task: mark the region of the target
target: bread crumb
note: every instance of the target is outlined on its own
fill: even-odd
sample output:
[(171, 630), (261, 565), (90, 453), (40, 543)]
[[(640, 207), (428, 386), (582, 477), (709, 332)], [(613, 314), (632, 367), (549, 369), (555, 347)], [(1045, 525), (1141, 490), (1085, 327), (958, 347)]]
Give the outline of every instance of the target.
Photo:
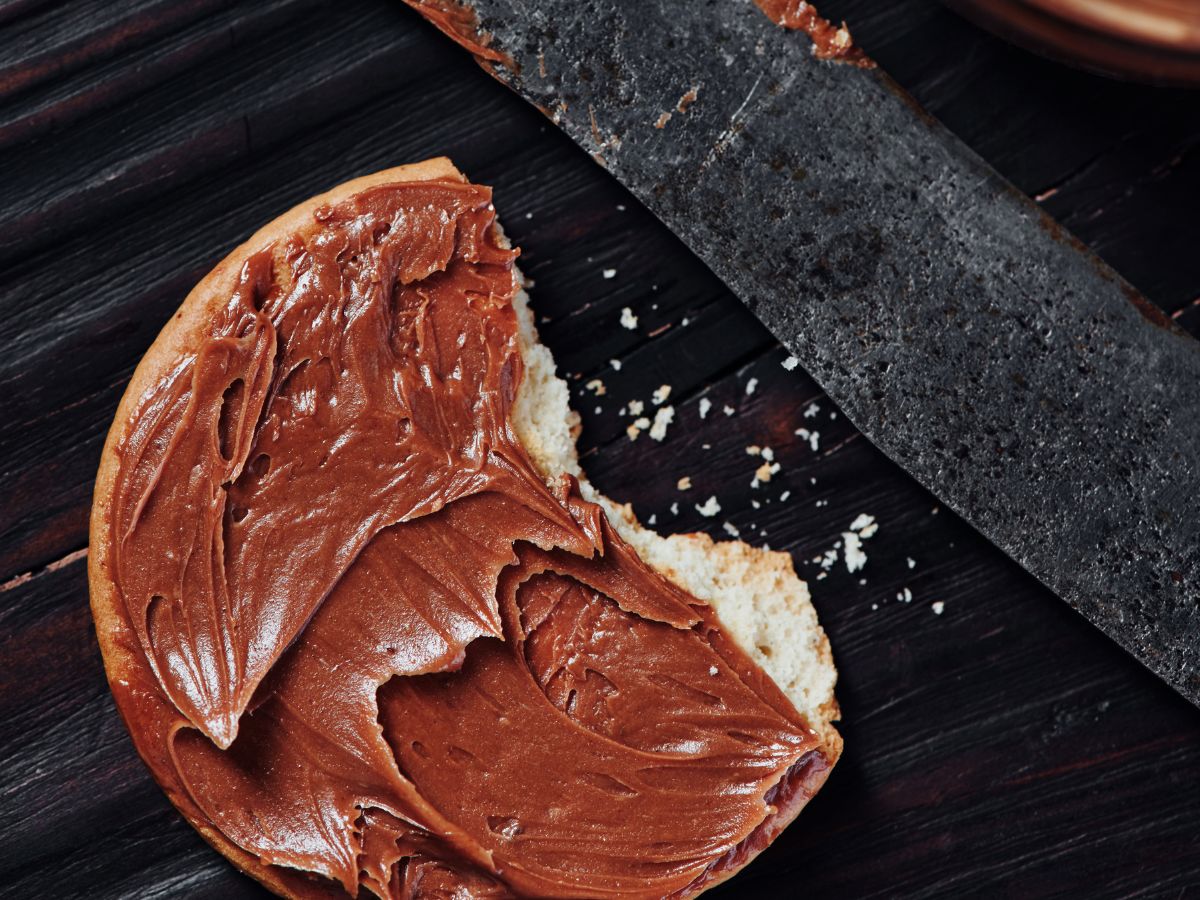
[(719, 674), (719, 670), (717, 666), (711, 664), (709, 671), (710, 676), (716, 676)]
[(755, 480), (761, 483), (769, 482), (774, 474), (778, 472), (781, 464), (777, 463), (764, 462), (755, 472)]
[(622, 204), (617, 204), (616, 207), (617, 211), (623, 212), (626, 211), (626, 206)]
[(910, 570), (914, 569), (916, 565), (916, 561), (909, 556), (906, 560), (907, 566)]
[(629, 413), (635, 416), (640, 416), (644, 411), (644, 402), (635, 398), (634, 400), (629, 401), (628, 405)]
[(696, 504), (695, 508), (698, 513), (706, 517), (713, 517), (721, 511), (721, 507), (715, 495), (709, 497), (707, 501), (702, 505)]
[(689, 325), (690, 321), (688, 317), (683, 317), (681, 320), (681, 327), (685, 327)]
[(679, 514), (679, 507), (678, 502), (673, 502), (670, 507), (671, 513), (676, 516)]
[(746, 396), (750, 396), (754, 394), (758, 384), (758, 379), (755, 377), (751, 377), (746, 384), (745, 392)]
[(649, 433), (652, 439), (660, 442), (665, 438), (668, 426), (674, 421), (674, 410), (673, 406), (665, 406), (658, 409), (655, 414), (654, 420)]
[(859, 515), (849, 524), (849, 529), (856, 532), (860, 531), (876, 522), (873, 516), (864, 513)]
[[(635, 315), (630, 307), (624, 307), (621, 312), (620, 319), (620, 324), (625, 328), (629, 330), (633, 330), (637, 328), (639, 318)], [(607, 273), (605, 277), (612, 277), (607, 275)], [(606, 270), (608, 272), (613, 270)]]
[(819, 448), (819, 442), (820, 434), (816, 431), (810, 431), (805, 428), (800, 428), (795, 430), (794, 434), (809, 443), (810, 447), (813, 452), (818, 452)]
[(769, 446), (763, 447), (761, 452), (764, 459), (768, 461), (773, 461), (775, 457), (774, 452)]
[(756, 510), (761, 509), (762, 504), (757, 500), (752, 499), (751, 502), (752, 507)]
[(896, 598), (899, 601), (905, 603), (911, 603), (913, 596), (911, 591), (909, 588), (905, 587), (901, 592), (897, 593)]
[(614, 278), (618, 271), (614, 268), (605, 268), (602, 273), (604, 279), (608, 280)]
[(758, 445), (748, 445), (744, 448), (747, 455), (755, 456), (759, 456), (762, 452), (762, 448)]
[(672, 388), (670, 384), (663, 384), (652, 392), (652, 400), (655, 406), (660, 406), (669, 398)]
[(647, 520), (647, 524), (652, 525), (656, 525), (656, 514), (651, 514)]
[(594, 414), (599, 416), (602, 412), (602, 407), (598, 405), (594, 408)]
[(820, 407), (816, 402), (811, 402), (805, 409), (802, 414), (805, 419), (814, 418), (819, 413)]
[(645, 417), (640, 417), (628, 426), (626, 430), (630, 440), (633, 441), (637, 439), (641, 431), (651, 427), (651, 423), (649, 419)]
[(828, 505), (828, 500), (819, 500), (814, 504), (818, 508), (823, 507)]
[(610, 364), (615, 371), (620, 371), (622, 365), (620, 359), (610, 359)]
[(843, 532), (842, 537), (845, 543), (845, 549), (844, 554), (847, 570), (852, 573), (861, 570), (867, 562), (867, 556), (862, 551), (862, 544), (859, 535), (853, 531)]
[(740, 533), (738, 529), (733, 524), (728, 521), (725, 521), (722, 526), (724, 531), (734, 538), (738, 537)]
[(798, 365), (798, 359), (794, 356), (789, 356), (782, 361), (782, 367), (788, 371), (793, 371)]
[(936, 601), (931, 604), (931, 611), (936, 615), (942, 615), (946, 606), (943, 601)]
[(779, 502), (786, 502), (790, 496), (790, 490), (784, 490), (779, 497)]
[(689, 490), (692, 486), (690, 477), (684, 476), (677, 481), (677, 489), (681, 491)]
[(732, 407), (728, 405), (723, 405), (723, 413), (727, 416), (732, 417), (737, 411)]
[(712, 407), (711, 401), (706, 397), (702, 397), (699, 401), (699, 416), (703, 421)]
[(842, 533), (842, 538), (845, 545), (844, 555), (848, 571), (853, 572), (860, 570), (864, 567), (867, 561), (867, 555), (862, 549), (862, 541), (873, 536), (878, 529), (878, 524), (873, 516), (864, 513), (859, 515), (849, 524), (849, 530)]
[(585, 384), (585, 388), (592, 391), (594, 395), (598, 397), (606, 394), (606, 387), (603, 381), (597, 378), (594, 378)]

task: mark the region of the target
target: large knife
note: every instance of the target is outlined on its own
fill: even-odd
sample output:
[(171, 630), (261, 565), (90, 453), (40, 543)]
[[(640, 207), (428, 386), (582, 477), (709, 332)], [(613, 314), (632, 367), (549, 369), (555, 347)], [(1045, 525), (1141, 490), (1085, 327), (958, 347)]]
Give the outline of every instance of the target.
[[(528, 101), (537, 105), (673, 230), (765, 323), (867, 437), (1010, 556), (1195, 704), (1200, 705), (1200, 482), (1200, 346), (916, 105), (887, 75), (875, 68), (820, 59), (807, 36), (780, 28), (749, 0), (473, 0), (474, 12), (444, 0), (407, 0)], [(839, 53), (842, 35), (820, 33), (822, 56)], [(797, 0), (763, 3), (794, 15), (812, 11)]]

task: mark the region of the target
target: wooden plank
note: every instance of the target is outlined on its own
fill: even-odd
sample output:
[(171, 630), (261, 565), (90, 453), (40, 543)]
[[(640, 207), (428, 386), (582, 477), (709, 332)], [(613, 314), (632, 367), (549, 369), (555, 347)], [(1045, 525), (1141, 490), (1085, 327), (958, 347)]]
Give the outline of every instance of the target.
[(260, 897), (264, 893), (220, 859), (174, 812), (136, 754), (109, 695), (86, 603), (86, 560), (79, 558), (64, 567), (40, 574), (15, 588), (0, 588), (0, 721), (6, 723), (0, 735), (4, 801), (0, 806), (0, 895), (16, 898), (42, 895), (48, 888), (61, 897), (153, 896), (212, 896), (215, 889), (228, 897)]
[(12, 3), (0, 15), (8, 20), (3, 48), (0, 52), (0, 96), (11, 95), (51, 79), (68, 77), (80, 68), (137, 46), (161, 34), (231, 2), (227, 0), (128, 0), (122, 3), (111, 3), (106, 0), (78, 0), (71, 4)]
[(3, 123), (0, 127), (0, 147), (34, 139), (48, 131), (64, 129), (79, 119), (88, 117), (147, 91), (196, 65), (217, 49), (231, 47), (239, 41), (253, 39), (266, 28), (276, 27), (289, 16), (295, 16), (302, 5), (293, 0), (274, 0), (259, 4), (251, 11), (235, 8), (222, 8), (156, 38), (141, 46), (123, 46), (117, 54), (80, 70), (71, 77), (54, 79), (23, 90), (3, 104)]

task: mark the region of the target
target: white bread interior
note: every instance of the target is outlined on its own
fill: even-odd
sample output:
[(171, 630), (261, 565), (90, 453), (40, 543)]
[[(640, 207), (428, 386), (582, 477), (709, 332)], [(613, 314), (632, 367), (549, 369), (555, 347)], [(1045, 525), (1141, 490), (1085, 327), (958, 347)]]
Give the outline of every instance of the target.
[(602, 506), (624, 540), (634, 547), (645, 562), (696, 597), (711, 604), (728, 633), (777, 684), (820, 737), (825, 754), (832, 763), (840, 755), (841, 737), (832, 723), (840, 716), (834, 694), (836, 673), (828, 640), (818, 621), (806, 584), (796, 575), (790, 554), (757, 548), (737, 540), (716, 541), (701, 532), (664, 537), (638, 523), (630, 506), (608, 499), (591, 485), (579, 464), (575, 441), (579, 428), (579, 415), (569, 407), (569, 385), (557, 376), (551, 351), (540, 343), (526, 291), (521, 288), (513, 301), (520, 325), (519, 338), (525, 373), (512, 415), (519, 438), (544, 477), (552, 481), (565, 472), (579, 479), (584, 496)]

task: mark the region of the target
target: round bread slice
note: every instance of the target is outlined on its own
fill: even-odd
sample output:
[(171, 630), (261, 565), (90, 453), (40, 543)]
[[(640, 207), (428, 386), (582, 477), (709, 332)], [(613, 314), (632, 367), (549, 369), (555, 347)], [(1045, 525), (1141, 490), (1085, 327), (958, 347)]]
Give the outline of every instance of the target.
[[(714, 541), (704, 533), (661, 536), (639, 524), (630, 509), (603, 496), (590, 485), (580, 467), (575, 447), (579, 418), (570, 408), (568, 386), (556, 376), (552, 353), (539, 343), (527, 294), (521, 289), (514, 298), (525, 374), (512, 415), (518, 437), (546, 481), (557, 482), (564, 473), (577, 477), (584, 497), (601, 505), (622, 537), (652, 567), (715, 610), (725, 630), (774, 681), (817, 734), (827, 764), (797, 798), (771, 821), (767, 843), (796, 815), (839, 758), (843, 744), (834, 724), (839, 715), (834, 693), (836, 674), (828, 641), (819, 625), (806, 586), (796, 575), (789, 554), (754, 548), (740, 541)], [(103, 449), (96, 483), (90, 528), (89, 582), (92, 608), (108, 680), (126, 701), (119, 708), (128, 721), (138, 704), (155, 702), (153, 679), (120, 603), (111, 567), (109, 540), (114, 488), (120, 464), (119, 448), (130, 431), (141, 399), (206, 338), (211, 322), (232, 292), (244, 261), (256, 253), (291, 236), (312, 234), (320, 227), (314, 213), (379, 185), (450, 179), (467, 181), (448, 159), (437, 158), (349, 181), (286, 212), (234, 250), (191, 291), (140, 362), (120, 403)], [(157, 752), (132, 729), (138, 748), (171, 800), (212, 845), (238, 867), (277, 893), (287, 896), (345, 896), (336, 884), (268, 864), (237, 846), (211, 824), (180, 783), (151, 756)], [(707, 886), (732, 875), (755, 855), (749, 853)]]

